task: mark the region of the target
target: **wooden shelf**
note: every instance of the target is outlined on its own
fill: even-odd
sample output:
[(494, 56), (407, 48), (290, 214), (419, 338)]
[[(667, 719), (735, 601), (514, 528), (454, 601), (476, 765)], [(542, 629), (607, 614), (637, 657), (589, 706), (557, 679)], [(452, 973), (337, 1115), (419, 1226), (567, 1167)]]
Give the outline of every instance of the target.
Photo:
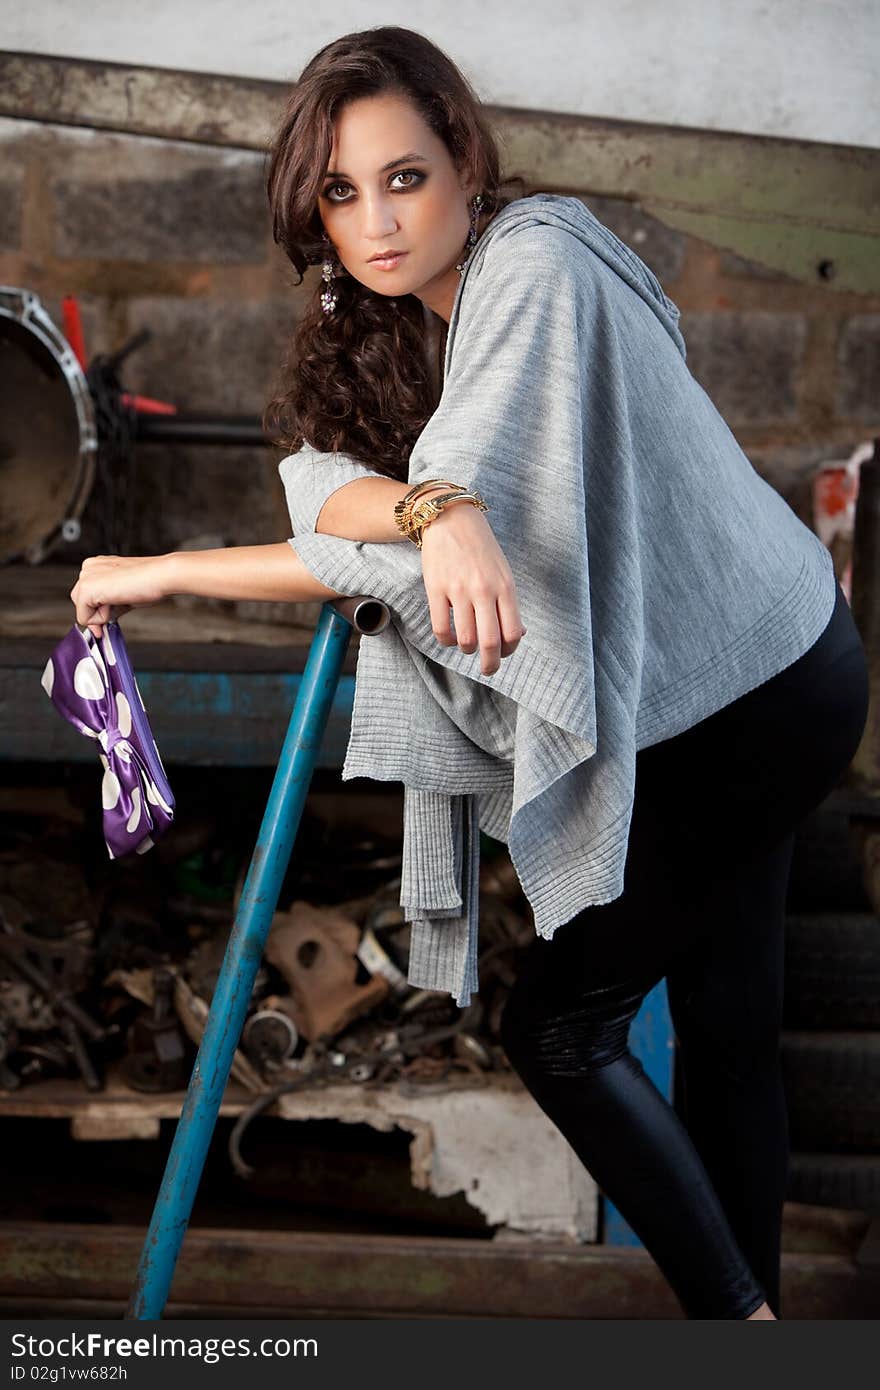
[[(120, 621), (163, 761), (169, 765), (274, 766), (299, 689), (321, 603), (255, 605), (193, 601), (187, 598), (130, 611)], [(5, 602), (0, 610), (0, 760), (96, 762), (94, 747), (59, 716), (38, 686), (50, 651), (71, 627), (75, 617), (69, 594), (79, 572), (75, 566), (5, 566), (3, 574)], [(317, 766), (340, 768), (349, 736), (360, 633), (352, 631)]]
[[(126, 1085), (116, 1063), (108, 1068), (105, 1087), (100, 1091), (89, 1091), (82, 1079), (59, 1077), (26, 1083), (16, 1091), (0, 1091), (0, 1118), (19, 1117), (50, 1119), (69, 1119), (74, 1137), (91, 1139), (136, 1138), (152, 1138), (158, 1136), (160, 1120), (167, 1118), (179, 1118), (186, 1090), (155, 1093), (137, 1091)], [(230, 1081), (219, 1114), (226, 1116), (236, 1116), (253, 1100), (253, 1093), (238, 1083)]]
[[(184, 598), (174, 597), (159, 604), (131, 610), (120, 621), (137, 670), (209, 671), (213, 670), (302, 672), (321, 607), (321, 603), (241, 603)], [(27, 665), (42, 670), (53, 646), (63, 637), (76, 618), (69, 595), (79, 573), (75, 566), (50, 565), (38, 566), (8, 566), (3, 569), (4, 604), (0, 610), (0, 667)], [(354, 672), (359, 634), (353, 632), (346, 668)]]
[[(135, 1091), (125, 1083), (117, 1062), (109, 1066), (103, 1091), (91, 1092), (79, 1078), (53, 1078), (25, 1084), (17, 1091), (0, 1091), (0, 1118), (69, 1119), (74, 1138), (90, 1140), (156, 1138), (162, 1119), (179, 1119), (186, 1089), (155, 1093)], [(380, 1128), (388, 1128), (404, 1114), (414, 1115), (434, 1098), (464, 1092), (524, 1095), (522, 1083), (514, 1073), (504, 1070), (477, 1074), (458, 1069), (441, 1081), (415, 1082), (402, 1078), (379, 1085), (350, 1082), (317, 1083), (281, 1096), (266, 1114), (285, 1119), (338, 1119), (376, 1124)], [(243, 1112), (257, 1095), (231, 1078), (219, 1111), (221, 1117), (234, 1117)]]

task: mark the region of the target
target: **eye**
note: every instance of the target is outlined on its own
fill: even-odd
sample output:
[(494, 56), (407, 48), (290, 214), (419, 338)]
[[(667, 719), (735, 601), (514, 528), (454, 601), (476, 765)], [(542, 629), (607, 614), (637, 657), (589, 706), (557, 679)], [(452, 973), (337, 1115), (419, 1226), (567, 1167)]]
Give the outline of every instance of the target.
[(396, 178), (405, 177), (416, 180), (416, 184), (409, 183), (404, 187), (409, 188), (416, 187), (418, 183), (422, 182), (425, 176), (420, 171), (412, 169), (408, 169), (399, 171), (391, 177)]
[[(390, 176), (391, 180), (404, 178), (411, 180), (396, 191), (408, 191), (416, 187), (423, 182), (426, 176), (420, 171), (415, 169), (406, 169), (398, 171)], [(351, 186), (344, 182), (337, 182), (326, 187), (323, 192), (323, 196), (331, 203), (336, 204), (352, 200), (350, 197), (342, 197), (330, 196), (335, 190), (347, 189)]]

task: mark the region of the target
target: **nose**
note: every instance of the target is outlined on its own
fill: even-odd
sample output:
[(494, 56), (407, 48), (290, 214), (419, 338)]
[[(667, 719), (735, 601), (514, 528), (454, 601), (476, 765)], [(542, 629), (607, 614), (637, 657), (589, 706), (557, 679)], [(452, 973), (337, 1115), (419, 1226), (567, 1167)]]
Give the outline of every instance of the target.
[(363, 214), (363, 234), (366, 240), (376, 242), (379, 249), (378, 243), (383, 240), (392, 237), (398, 229), (398, 225), (392, 197), (386, 194), (367, 194), (363, 196), (362, 204)]

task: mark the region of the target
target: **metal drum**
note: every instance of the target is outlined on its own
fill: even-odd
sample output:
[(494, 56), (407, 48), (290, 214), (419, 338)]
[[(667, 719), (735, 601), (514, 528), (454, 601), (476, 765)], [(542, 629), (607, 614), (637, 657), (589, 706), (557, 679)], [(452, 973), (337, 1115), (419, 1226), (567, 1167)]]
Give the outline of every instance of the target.
[(94, 483), (97, 439), (94, 407), (85, 374), (68, 342), (54, 325), (35, 292), (11, 286), (0, 286), (0, 564), (18, 560), (37, 565), (62, 542), (74, 542), (80, 537), (80, 519)]

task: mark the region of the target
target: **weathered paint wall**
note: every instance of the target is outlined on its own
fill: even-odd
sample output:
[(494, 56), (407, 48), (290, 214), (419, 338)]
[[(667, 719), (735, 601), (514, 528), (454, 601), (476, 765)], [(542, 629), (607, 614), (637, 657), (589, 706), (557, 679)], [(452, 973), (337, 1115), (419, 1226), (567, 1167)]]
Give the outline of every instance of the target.
[(148, 6), (120, 5), (118, 0), (30, 0), (0, 30), (0, 45), (7, 49), (292, 81), (315, 51), (342, 34), (383, 24), (398, 24), (426, 34), (460, 64), (485, 102), (535, 109), (871, 146), (880, 143), (875, 74), (880, 56), (880, 7), (872, 0), (727, 0), (548, 0), (538, 7), (523, 0), (405, 0), (337, 0), (331, 8), (253, 0), (244, 14), (238, 0), (155, 0)]

